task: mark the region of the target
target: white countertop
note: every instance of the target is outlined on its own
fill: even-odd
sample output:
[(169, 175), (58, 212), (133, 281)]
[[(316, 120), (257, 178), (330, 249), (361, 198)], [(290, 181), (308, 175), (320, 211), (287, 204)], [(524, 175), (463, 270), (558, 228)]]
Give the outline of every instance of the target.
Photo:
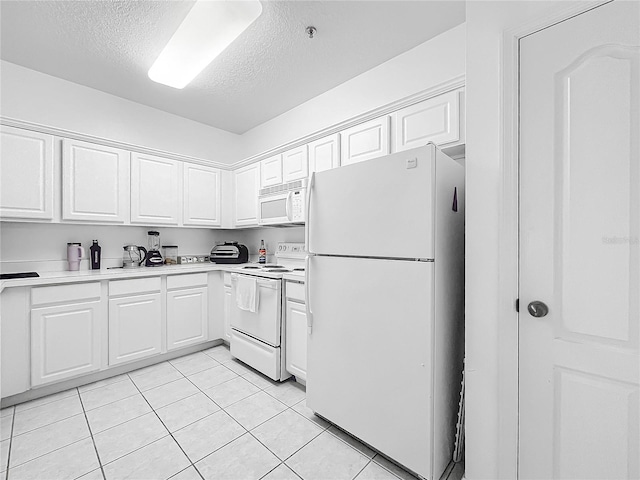
[(204, 272), (215, 271), (231, 271), (239, 266), (235, 265), (208, 263), (202, 264), (170, 265), (165, 265), (158, 267), (141, 267), (133, 269), (125, 269), (121, 268), (94, 270), (46, 272), (38, 272), (40, 277), (21, 278), (4, 280), (0, 280), (0, 293), (5, 288), (11, 287), (28, 286), (35, 286), (55, 284), (74, 283), (94, 281), (111, 280), (168, 275)]
[(134, 278), (181, 274), (215, 271), (226, 271), (251, 275), (258, 275), (264, 277), (304, 282), (305, 278), (304, 272), (271, 273), (262, 271), (254, 271), (241, 268), (247, 264), (226, 264), (204, 263), (206, 264), (166, 265), (159, 267), (141, 267), (133, 269), (114, 268), (110, 269), (74, 271), (38, 272), (41, 276), (35, 277), (0, 280), (0, 292), (9, 287), (27, 287), (57, 284), (73, 283)]

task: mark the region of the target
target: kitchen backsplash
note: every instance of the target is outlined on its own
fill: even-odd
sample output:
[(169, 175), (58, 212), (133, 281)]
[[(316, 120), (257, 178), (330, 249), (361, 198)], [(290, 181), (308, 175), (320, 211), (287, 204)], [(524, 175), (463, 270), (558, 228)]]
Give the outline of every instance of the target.
[(265, 228), (258, 228), (227, 231), (224, 240), (229, 241), (235, 241), (247, 245), (249, 252), (249, 260), (252, 262), (258, 262), (258, 252), (260, 245), (260, 241), (264, 239), (267, 252), (267, 262), (271, 263), (275, 262), (275, 254), (278, 242), (305, 242), (305, 232), (304, 227), (267, 227)]
[(265, 239), (268, 254), (267, 261), (272, 263), (275, 259), (274, 254), (278, 242), (304, 242), (304, 227), (276, 228), (258, 228), (241, 230), (188, 229), (134, 226), (74, 225), (4, 222), (0, 224), (0, 272), (7, 273), (26, 271), (62, 271), (67, 269), (66, 254), (66, 242), (80, 242), (87, 252), (81, 263), (80, 270), (89, 270), (88, 251), (93, 239), (97, 239), (102, 249), (102, 268), (122, 265), (122, 246), (129, 244), (141, 245), (147, 248), (147, 230), (159, 230), (162, 245), (178, 245), (178, 255), (189, 254), (209, 254), (215, 242), (234, 241), (245, 244), (249, 249), (250, 261), (257, 261), (260, 240)]

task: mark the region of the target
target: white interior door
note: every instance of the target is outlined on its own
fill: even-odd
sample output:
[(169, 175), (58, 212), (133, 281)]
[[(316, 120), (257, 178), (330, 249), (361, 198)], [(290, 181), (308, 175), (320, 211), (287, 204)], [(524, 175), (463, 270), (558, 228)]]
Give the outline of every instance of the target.
[[(520, 262), (520, 419), (519, 472), (521, 478), (638, 478), (640, 474), (639, 418), (640, 174), (640, 3), (614, 1), (520, 40), (521, 147)], [(536, 300), (548, 305), (548, 315), (538, 316), (527, 307)]]

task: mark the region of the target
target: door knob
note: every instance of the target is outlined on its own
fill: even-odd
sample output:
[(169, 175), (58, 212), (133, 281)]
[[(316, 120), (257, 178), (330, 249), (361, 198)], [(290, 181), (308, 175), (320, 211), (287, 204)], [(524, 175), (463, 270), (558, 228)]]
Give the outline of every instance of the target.
[(549, 310), (546, 304), (540, 301), (533, 301), (529, 303), (527, 309), (531, 316), (539, 318), (548, 315)]

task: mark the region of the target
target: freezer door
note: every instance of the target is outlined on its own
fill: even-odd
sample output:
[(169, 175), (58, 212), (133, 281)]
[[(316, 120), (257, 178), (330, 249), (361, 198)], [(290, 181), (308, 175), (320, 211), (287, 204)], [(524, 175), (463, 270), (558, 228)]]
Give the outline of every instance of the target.
[(434, 198), (435, 146), (430, 145), (423, 147), (314, 174), (310, 187), (307, 224), (308, 232), (308, 251), (317, 254), (409, 258), (434, 258)]
[(432, 479), (432, 383), (434, 304), (433, 297), (434, 263), (335, 257), (311, 257), (309, 263), (310, 296), (306, 299), (314, 320), (308, 338), (307, 405), (314, 411), (423, 477)]

